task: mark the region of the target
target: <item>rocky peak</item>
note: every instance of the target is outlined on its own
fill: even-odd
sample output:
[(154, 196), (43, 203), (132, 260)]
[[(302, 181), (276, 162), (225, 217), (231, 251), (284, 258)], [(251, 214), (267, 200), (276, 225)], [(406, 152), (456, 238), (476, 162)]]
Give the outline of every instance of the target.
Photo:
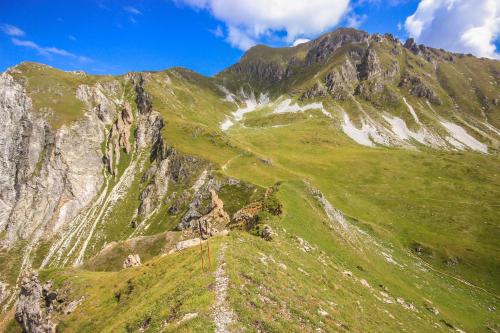
[(306, 58), (306, 64), (310, 65), (311, 64), (325, 61), (328, 57), (344, 45), (352, 43), (367, 43), (369, 36), (366, 32), (353, 29), (338, 29), (336, 31), (326, 34), (311, 42), (311, 47), (308, 52)]
[(417, 54), (418, 54), (420, 50), (418, 45), (413, 38), (409, 38), (405, 41), (404, 46), (404, 47), (412, 52), (412, 53)]

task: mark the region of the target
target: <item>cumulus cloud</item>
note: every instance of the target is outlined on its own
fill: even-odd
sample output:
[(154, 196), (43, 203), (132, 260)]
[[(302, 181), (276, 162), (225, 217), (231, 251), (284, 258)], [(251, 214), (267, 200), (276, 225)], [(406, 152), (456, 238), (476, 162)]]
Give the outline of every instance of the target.
[(0, 27), (2, 31), (6, 34), (10, 36), (15, 36), (17, 37), (25, 35), (25, 32), (21, 29), (15, 26), (7, 24), (5, 24)]
[(29, 40), (21, 40), (16, 38), (12, 38), (12, 42), (14, 45), (23, 47), (35, 50), (40, 54), (46, 56), (57, 55), (76, 59), (82, 62), (87, 62), (91, 60), (87, 57), (77, 55), (66, 50), (54, 47), (47, 47), (41, 46), (34, 42)]
[(314, 36), (338, 24), (344, 15), (349, 9), (349, 0), (310, 0), (306, 1), (300, 0), (239, 0), (176, 0), (176, 2), (190, 6), (196, 9), (209, 11), (215, 18), (225, 23), (227, 30), (227, 40), (233, 46), (245, 50), (254, 45), (264, 38), (280, 38), (290, 44), (299, 37)]
[(414, 14), (408, 17), (405, 22), (405, 27), (410, 36), (416, 39), (416, 41), (433, 47), (438, 47), (457, 52), (468, 53), (483, 57), (500, 58), (494, 42), (500, 35), (500, 2), (496, 0), (421, 0)]

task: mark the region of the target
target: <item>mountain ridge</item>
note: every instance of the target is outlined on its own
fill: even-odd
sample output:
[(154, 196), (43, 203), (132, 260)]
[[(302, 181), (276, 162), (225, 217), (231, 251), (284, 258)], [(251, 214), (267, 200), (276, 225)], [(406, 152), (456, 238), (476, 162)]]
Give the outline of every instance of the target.
[[(500, 93), (500, 62), (464, 56), (447, 57), (447, 53), (407, 43), (407, 47), (393, 38), (350, 29), (336, 31), (291, 49), (254, 48), (237, 64), (211, 78), (183, 68), (101, 76), (62, 71), (35, 63), (23, 63), (0, 75), (0, 141), (4, 153), (0, 160), (0, 263), (0, 296), (6, 332), (37, 329), (71, 331), (202, 331), (222, 329), (261, 331), (376, 331), (383, 327), (390, 331), (466, 330), (477, 331), (498, 329), (499, 256), (497, 251), (500, 115), (495, 99)], [(200, 232), (211, 242), (214, 267), (201, 269), (199, 260)], [(262, 67), (259, 56), (273, 65)]]

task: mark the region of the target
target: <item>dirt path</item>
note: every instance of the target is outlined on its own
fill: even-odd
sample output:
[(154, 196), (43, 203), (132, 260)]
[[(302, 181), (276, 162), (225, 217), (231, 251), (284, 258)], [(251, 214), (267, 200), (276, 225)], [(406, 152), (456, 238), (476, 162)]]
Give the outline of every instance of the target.
[(239, 154), (237, 155), (236, 155), (232, 157), (227, 161), (226, 162), (222, 167), (221, 166), (222, 171), (226, 171), (229, 164), (236, 159), (243, 155), (244, 154)]
[(225, 268), (226, 264), (224, 258), (226, 248), (226, 244), (223, 244), (219, 252), (217, 260), (217, 268), (215, 274), (215, 303), (213, 311), (213, 317), (216, 328), (215, 329), (215, 333), (226, 333), (230, 332), (229, 328), (235, 321), (236, 316), (230, 307), (227, 297), (227, 292), (229, 279), (226, 274)]

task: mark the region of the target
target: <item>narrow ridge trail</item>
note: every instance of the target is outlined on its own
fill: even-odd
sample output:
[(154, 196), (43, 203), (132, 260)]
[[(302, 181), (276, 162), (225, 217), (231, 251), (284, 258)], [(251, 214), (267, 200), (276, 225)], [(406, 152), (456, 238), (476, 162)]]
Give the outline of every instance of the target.
[(227, 292), (229, 280), (225, 270), (226, 264), (224, 258), (227, 245), (223, 244), (219, 252), (217, 259), (217, 268), (215, 272), (215, 302), (213, 310), (213, 316), (215, 327), (215, 333), (227, 333), (232, 331), (230, 328), (234, 323), (236, 319), (236, 315), (231, 308), (227, 296)]

